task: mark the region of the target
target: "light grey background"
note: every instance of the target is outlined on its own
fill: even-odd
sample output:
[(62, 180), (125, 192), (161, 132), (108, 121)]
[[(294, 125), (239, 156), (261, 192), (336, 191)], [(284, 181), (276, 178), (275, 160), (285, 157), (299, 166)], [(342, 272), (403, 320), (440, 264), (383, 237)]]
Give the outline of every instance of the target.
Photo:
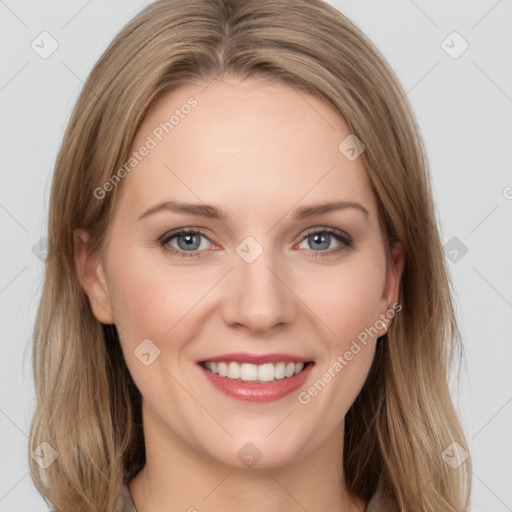
[[(466, 365), (462, 369), (460, 386), (453, 385), (453, 396), (470, 443), (474, 466), (473, 512), (512, 512), (512, 267), (512, 2), (508, 0), (457, 1), (395, 0), (339, 0), (330, 2), (363, 29), (386, 56), (402, 82), (419, 121), (428, 151), (444, 244), (452, 240), (446, 252), (449, 262), (466, 351)], [(46, 233), (48, 197), (54, 162), (71, 108), (90, 69), (117, 31), (148, 1), (138, 0), (67, 0), (49, 1), (0, 0), (0, 218), (2, 249), (0, 253), (1, 377), (0, 428), (0, 512), (48, 510), (35, 489), (28, 473), (27, 436), (34, 398), (31, 368), (31, 335), (41, 287), (43, 264), (31, 250)], [(39, 34), (46, 30), (59, 46), (46, 60), (30, 47), (34, 40), (41, 52), (51, 50), (51, 40)], [(451, 34), (456, 30), (470, 47), (455, 59), (446, 52), (458, 53), (464, 42)], [(468, 249), (462, 256), (461, 243)]]

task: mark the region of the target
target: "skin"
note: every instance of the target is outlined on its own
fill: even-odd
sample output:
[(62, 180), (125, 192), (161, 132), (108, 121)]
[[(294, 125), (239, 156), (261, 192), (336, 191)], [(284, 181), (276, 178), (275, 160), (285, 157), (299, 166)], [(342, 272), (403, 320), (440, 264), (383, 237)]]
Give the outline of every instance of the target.
[[(132, 146), (138, 149), (155, 128), (193, 95), (199, 103), (123, 180), (106, 245), (97, 253), (90, 251), (87, 231), (75, 231), (76, 270), (98, 321), (117, 325), (127, 366), (142, 395), (147, 464), (128, 485), (138, 512), (177, 510), (226, 511), (364, 511), (367, 503), (348, 494), (344, 481), (342, 459), (345, 415), (367, 379), (378, 337), (386, 333), (383, 327), (306, 406), (298, 402), (298, 391), (269, 404), (239, 401), (212, 388), (195, 361), (231, 352), (292, 353), (316, 362), (303, 390), (307, 390), (349, 348), (357, 335), (374, 324), (397, 300), (404, 259), (402, 247), (396, 244), (387, 258), (386, 243), (379, 224), (377, 206), (361, 157), (350, 162), (337, 148), (350, 133), (342, 118), (321, 100), (281, 84), (222, 78), (207, 86), (187, 85), (164, 95), (151, 107)], [(189, 257), (182, 239), (181, 255), (165, 251), (158, 240), (166, 233), (184, 227), (200, 229), (205, 235), (195, 256)], [(168, 200), (214, 205), (226, 214), (223, 220), (165, 210), (138, 220), (148, 208)], [(297, 221), (293, 215), (296, 208), (331, 201), (358, 202), (369, 214), (348, 207)], [(334, 237), (327, 238), (327, 249), (307, 235), (328, 227), (340, 230), (354, 238), (349, 248)], [(150, 339), (161, 351), (159, 356), (147, 367), (133, 354), (143, 339)], [(251, 235), (264, 251), (252, 264), (241, 258), (235, 248)], [(237, 456), (238, 451), (250, 441), (262, 455), (255, 466), (248, 468)], [(176, 237), (166, 245), (180, 251)]]

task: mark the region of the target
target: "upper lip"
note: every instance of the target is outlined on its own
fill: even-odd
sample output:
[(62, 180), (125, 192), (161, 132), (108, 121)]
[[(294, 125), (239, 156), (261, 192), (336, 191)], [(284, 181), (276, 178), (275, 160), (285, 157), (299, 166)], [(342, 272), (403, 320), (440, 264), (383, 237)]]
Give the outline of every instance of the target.
[(263, 354), (239, 353), (230, 353), (205, 358), (197, 361), (198, 363), (211, 362), (227, 362), (248, 363), (258, 365), (269, 363), (290, 362), (301, 362), (305, 363), (313, 360), (296, 355), (283, 353)]

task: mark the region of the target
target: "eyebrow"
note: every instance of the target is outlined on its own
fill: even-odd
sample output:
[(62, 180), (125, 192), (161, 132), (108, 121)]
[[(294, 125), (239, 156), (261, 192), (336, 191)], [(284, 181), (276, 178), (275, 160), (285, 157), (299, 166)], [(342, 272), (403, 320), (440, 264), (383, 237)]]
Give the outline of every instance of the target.
[[(212, 205), (189, 203), (174, 201), (166, 201), (157, 204), (145, 210), (139, 218), (139, 221), (150, 216), (163, 211), (167, 211), (186, 214), (206, 217), (223, 221), (226, 219), (226, 215), (218, 208)], [(349, 201), (337, 201), (335, 202), (322, 203), (299, 208), (295, 210), (294, 218), (298, 220), (309, 218), (333, 211), (352, 209), (358, 210), (364, 214), (367, 219), (369, 216), (369, 212), (364, 206), (357, 202)]]

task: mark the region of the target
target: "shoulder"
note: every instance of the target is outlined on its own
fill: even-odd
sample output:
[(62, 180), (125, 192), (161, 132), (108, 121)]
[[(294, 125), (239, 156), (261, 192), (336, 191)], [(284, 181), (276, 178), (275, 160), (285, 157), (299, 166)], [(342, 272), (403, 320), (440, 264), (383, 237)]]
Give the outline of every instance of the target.
[(118, 499), (117, 506), (117, 512), (137, 512), (133, 502), (127, 485), (123, 485), (120, 492)]
[(365, 512), (398, 512), (398, 509), (395, 503), (392, 499), (388, 497), (384, 491), (383, 481), (381, 477), (378, 483), (377, 489), (372, 497), (368, 503)]

